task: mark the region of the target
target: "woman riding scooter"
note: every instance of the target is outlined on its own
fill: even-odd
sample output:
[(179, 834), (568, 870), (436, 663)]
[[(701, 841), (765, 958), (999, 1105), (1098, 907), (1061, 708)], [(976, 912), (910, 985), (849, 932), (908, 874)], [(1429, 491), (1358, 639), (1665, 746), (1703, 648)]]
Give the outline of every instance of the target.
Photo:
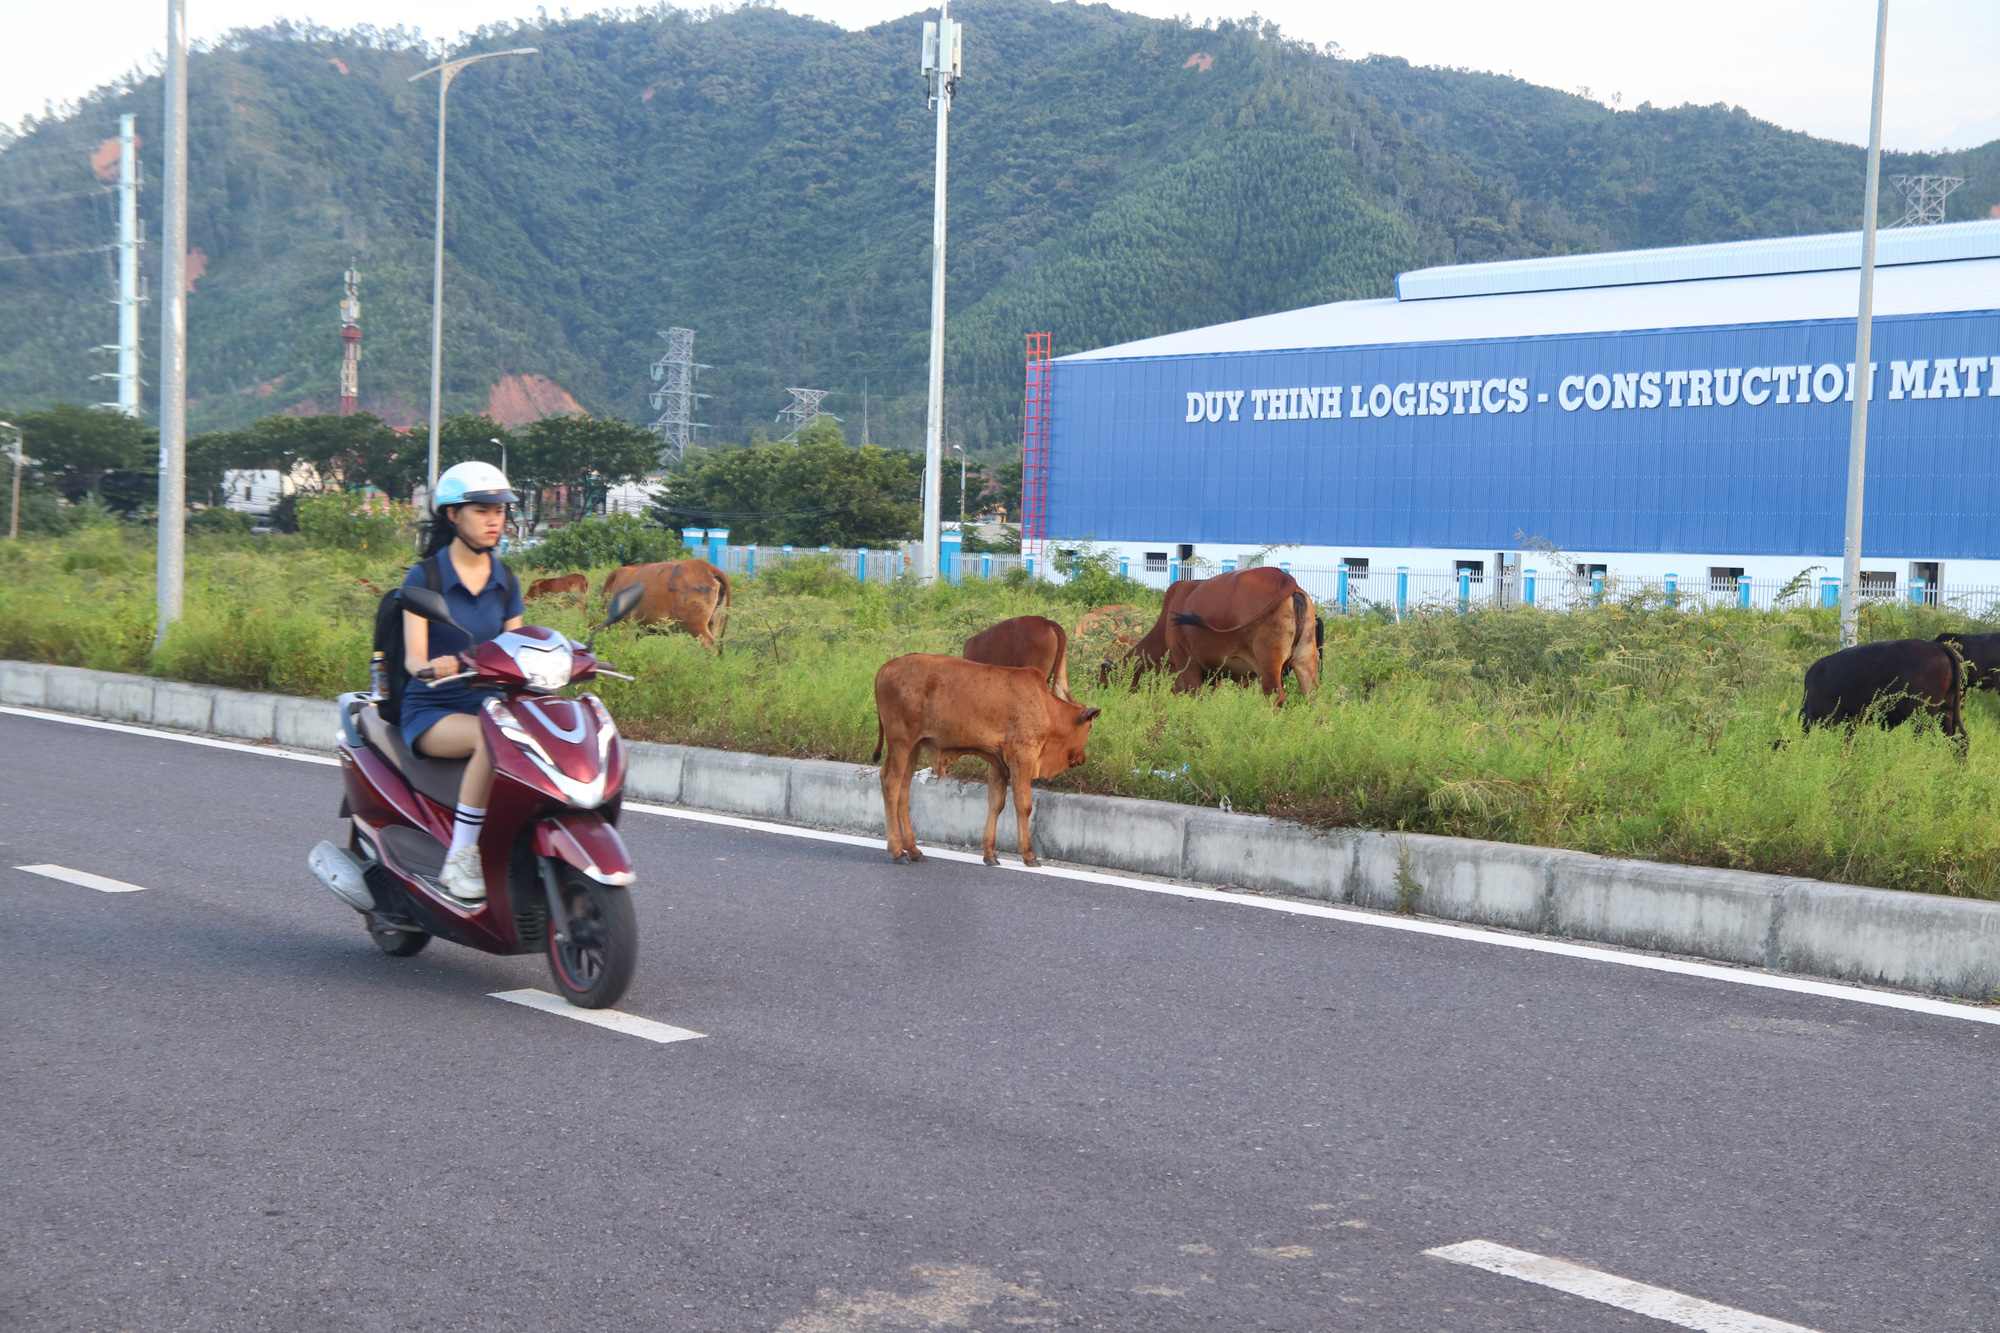
[[(412, 677), (433, 681), (463, 671), (458, 653), (523, 624), (524, 603), (518, 583), (493, 554), (503, 534), (508, 505), (520, 500), (499, 468), (485, 462), (463, 462), (448, 469), (438, 479), (423, 556), (435, 557), (443, 594), (461, 631), (449, 625), (434, 624), (406, 610), (402, 613), (406, 668)], [(460, 681), (440, 685), (409, 688), (402, 697), (400, 730), (412, 750), (441, 759), (470, 759), (461, 779), (452, 836), (439, 882), (456, 898), (473, 904), (487, 897), (478, 841), (495, 769), (479, 723), (480, 696)], [(404, 587), (427, 586), (421, 560), (404, 580)]]

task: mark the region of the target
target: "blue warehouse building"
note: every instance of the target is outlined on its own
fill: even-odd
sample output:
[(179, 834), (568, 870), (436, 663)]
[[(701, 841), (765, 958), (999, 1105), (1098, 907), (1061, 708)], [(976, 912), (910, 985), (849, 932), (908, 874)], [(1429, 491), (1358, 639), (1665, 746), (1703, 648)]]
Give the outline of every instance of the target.
[(1813, 565), (1840, 570), (1852, 393), (1870, 392), (1863, 583), (1884, 594), (1918, 579), (1930, 588), (2000, 584), (2000, 219), (1881, 232), (1870, 367), (1858, 373), (1853, 362), (1860, 237), (1844, 234), (1426, 269), (1399, 276), (1394, 298), (1317, 306), (1061, 357), (1051, 364), (1048, 535), (1057, 542), (1087, 539), (1119, 550), (1155, 583), (1190, 564), (1214, 567), (1258, 553), (1305, 568), (1488, 570), (1524, 559), (1553, 573), (1695, 580), (1786, 579)]

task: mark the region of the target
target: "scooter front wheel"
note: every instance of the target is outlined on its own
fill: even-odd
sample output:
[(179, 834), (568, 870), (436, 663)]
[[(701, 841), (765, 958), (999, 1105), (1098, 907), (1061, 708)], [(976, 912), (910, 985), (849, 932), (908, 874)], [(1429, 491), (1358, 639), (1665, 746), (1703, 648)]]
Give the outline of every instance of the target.
[(557, 990), (569, 1003), (584, 1008), (602, 1008), (616, 1003), (629, 984), (636, 964), (636, 917), (624, 888), (599, 884), (567, 865), (560, 872), (558, 891), (563, 910), (558, 920), (550, 921), (547, 948), (550, 970)]

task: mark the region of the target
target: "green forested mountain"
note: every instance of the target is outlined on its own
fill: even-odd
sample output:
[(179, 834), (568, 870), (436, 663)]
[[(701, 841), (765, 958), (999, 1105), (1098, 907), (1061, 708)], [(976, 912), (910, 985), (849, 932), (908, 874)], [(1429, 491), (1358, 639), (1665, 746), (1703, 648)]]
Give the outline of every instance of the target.
[[(1049, 0), (963, 0), (967, 69), (952, 118), (949, 423), (953, 439), (979, 449), (1017, 440), (1023, 333), (1051, 329), (1060, 352), (1338, 298), (1386, 294), (1395, 271), (1420, 264), (1838, 229), (1858, 223), (1861, 150), (1786, 131), (1727, 107), (1622, 110), (1506, 77), (1336, 58), (1250, 25), (1195, 26)], [(921, 14), (856, 33), (764, 7), (705, 15), (671, 11), (552, 20), (480, 33), (464, 51), (535, 44), (544, 54), (474, 67), (452, 89), (447, 279), (447, 410), (481, 410), (501, 375), (546, 375), (595, 412), (643, 421), (658, 328), (693, 326), (716, 439), (744, 439), (771, 425), (789, 384), (822, 387), (858, 442), (866, 381), (869, 437), (903, 446), (920, 439), (928, 320), (931, 122), (915, 67)], [(433, 58), (401, 33), (284, 28), (242, 33), (191, 62), (191, 239), (201, 272), (190, 306), (192, 426), (230, 427), (279, 409), (330, 410), (337, 392), (339, 275), (352, 257), (364, 272), (363, 406), (393, 420), (420, 417), (426, 392), (434, 85), (405, 82)], [(92, 94), (76, 112), (31, 126), (0, 148), (0, 406), (103, 397), (88, 380), (114, 330), (108, 254), (85, 252), (110, 240), (112, 209), (88, 160), (125, 111), (137, 112), (148, 177), (157, 178), (161, 87), (152, 79)], [(1891, 157), (1885, 171), (1950, 170), (1972, 179), (1950, 202), (1953, 218), (1984, 216), (2000, 202), (2000, 143), (1952, 156)], [(148, 189), (141, 212), (157, 237), (159, 193)]]

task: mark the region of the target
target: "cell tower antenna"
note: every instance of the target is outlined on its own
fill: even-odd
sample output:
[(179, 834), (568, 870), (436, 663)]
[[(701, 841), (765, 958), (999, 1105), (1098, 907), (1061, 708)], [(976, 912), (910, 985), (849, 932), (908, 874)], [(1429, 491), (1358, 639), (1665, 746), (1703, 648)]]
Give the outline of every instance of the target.
[(101, 404), (135, 418), (140, 415), (140, 357), (139, 310), (147, 302), (139, 267), (143, 239), (138, 227), (137, 198), (140, 180), (134, 115), (127, 114), (120, 117), (118, 202), (119, 218), (117, 249), (119, 257), (118, 295), (114, 302), (119, 310), (118, 343), (97, 349), (118, 354), (118, 371), (92, 375), (91, 379), (111, 379), (118, 383), (117, 402)]
[(792, 402), (778, 413), (776, 419), (793, 421), (791, 429), (779, 442), (795, 442), (799, 434), (812, 423), (823, 418), (837, 421), (841, 420), (821, 408), (822, 400), (832, 391), (816, 389), (789, 387), (786, 391), (792, 395)]
[(1949, 195), (1966, 183), (1964, 178), (1939, 175), (1896, 175), (1890, 181), (1906, 200), (1906, 211), (1892, 226), (1901, 227), (1942, 224), (1945, 220), (1945, 202)]
[(340, 306), (340, 318), (343, 358), (340, 373), (339, 416), (354, 415), (358, 405), (358, 375), (361, 350), (360, 303), (358, 293), (359, 274), (354, 260), (344, 274), (345, 294)]
[(696, 402), (710, 396), (695, 392), (693, 387), (698, 371), (713, 367), (695, 362), (693, 350), (695, 330), (673, 326), (657, 334), (667, 343), (667, 352), (651, 366), (652, 377), (658, 386), (649, 395), (650, 405), (661, 413), (649, 426), (662, 437), (662, 460), (681, 458), (687, 446), (694, 441), (696, 432), (707, 424), (692, 420)]

